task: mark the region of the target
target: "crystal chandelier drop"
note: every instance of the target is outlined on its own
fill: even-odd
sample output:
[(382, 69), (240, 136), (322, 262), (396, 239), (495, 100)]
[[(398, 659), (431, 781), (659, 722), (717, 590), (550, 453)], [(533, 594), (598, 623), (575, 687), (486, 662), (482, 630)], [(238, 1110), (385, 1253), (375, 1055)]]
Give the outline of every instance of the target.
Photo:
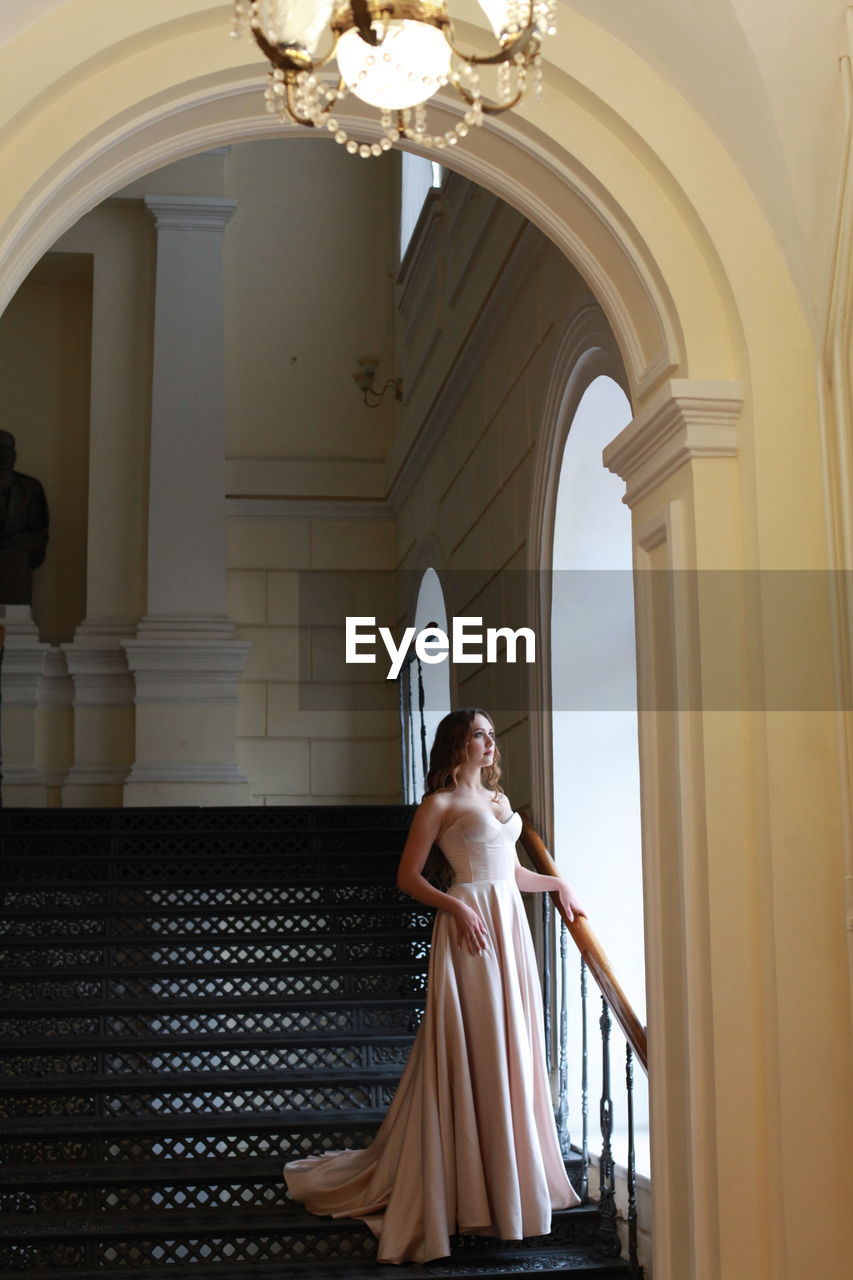
[[(483, 56), (465, 54), (457, 48), (445, 0), (234, 0), (233, 36), (239, 36), (247, 23), (270, 65), (266, 99), (267, 110), (284, 121), (328, 130), (348, 152), (366, 157), (383, 153), (402, 137), (436, 149), (455, 145), (488, 114), (506, 111), (518, 103), (532, 79), (537, 100), (541, 94), (542, 73), (540, 48), (543, 37), (554, 32), (556, 0), (478, 0), (499, 43), (495, 53)], [(382, 139), (371, 144), (355, 142), (335, 117), (334, 107), (348, 92), (379, 111)], [(427, 101), (444, 86), (452, 86), (466, 106), (462, 120), (446, 132), (433, 134), (427, 130)], [(496, 68), (495, 100), (486, 102), (481, 95), (480, 66)], [(317, 71), (337, 59), (338, 84), (323, 83)]]

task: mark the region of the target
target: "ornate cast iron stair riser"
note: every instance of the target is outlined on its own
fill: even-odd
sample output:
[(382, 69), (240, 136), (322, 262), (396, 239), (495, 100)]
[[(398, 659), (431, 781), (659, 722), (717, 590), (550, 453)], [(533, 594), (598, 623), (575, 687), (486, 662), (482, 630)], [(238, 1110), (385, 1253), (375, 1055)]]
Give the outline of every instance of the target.
[[(422, 1012), (432, 914), (398, 893), (393, 878), (411, 812), (405, 806), (277, 809), (0, 810), (0, 1034), (0, 1278), (25, 1275), (31, 1280), (110, 1280), (136, 1269), (167, 1272), (171, 1280), (281, 1280), (282, 1273), (319, 1280), (376, 1280), (374, 1239), (362, 1223), (314, 1218), (286, 1199), (280, 1171), (285, 1160), (320, 1151), (369, 1143), (395, 1090)], [(451, 1259), (406, 1269), (408, 1280), (431, 1276), (586, 1275), (601, 1280), (626, 1274), (625, 1262), (595, 1257), (600, 1212), (594, 1205), (556, 1216), (550, 1238), (519, 1243), (460, 1237)]]

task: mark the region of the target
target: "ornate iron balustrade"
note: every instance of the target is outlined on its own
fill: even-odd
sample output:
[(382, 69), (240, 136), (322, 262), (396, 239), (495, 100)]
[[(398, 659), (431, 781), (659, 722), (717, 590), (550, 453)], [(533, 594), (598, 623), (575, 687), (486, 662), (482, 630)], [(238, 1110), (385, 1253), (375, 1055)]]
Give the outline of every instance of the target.
[[(550, 947), (553, 934), (553, 908), (560, 914), (559, 966), (561, 975), (558, 1048), (558, 1129), (564, 1157), (572, 1157), (568, 1123), (568, 940), (570, 933), (580, 952), (581, 1042), (581, 1198), (588, 1198), (589, 1179), (588, 971), (592, 973), (601, 992), (601, 1012), (599, 1023), (602, 1046), (602, 1077), (599, 1113), (602, 1146), (599, 1164), (599, 1223), (596, 1245), (602, 1258), (618, 1258), (622, 1252), (617, 1226), (615, 1167), (612, 1152), (613, 1120), (610, 1050), (612, 1015), (616, 1019), (626, 1038), (625, 1080), (628, 1141), (627, 1160), (627, 1198), (628, 1258), (631, 1276), (639, 1276), (636, 1153), (634, 1121), (634, 1057), (647, 1069), (647, 1035), (616, 977), (604, 950), (585, 918), (568, 921), (555, 893), (543, 895), (543, 920), (546, 943), (545, 962), (545, 1035), (550, 1059), (551, 1024), (550, 971)], [(524, 809), (521, 840), (537, 872), (555, 877), (559, 871)]]

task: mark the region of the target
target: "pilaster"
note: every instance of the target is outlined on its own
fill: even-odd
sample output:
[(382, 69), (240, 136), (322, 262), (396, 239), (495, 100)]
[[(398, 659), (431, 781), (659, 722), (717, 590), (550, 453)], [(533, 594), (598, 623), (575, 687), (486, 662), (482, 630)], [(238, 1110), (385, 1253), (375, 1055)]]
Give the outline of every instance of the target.
[(237, 206), (225, 199), (151, 196), (144, 200), (158, 230), (149, 489), (147, 611), (134, 636), (121, 642), (135, 683), (135, 758), (124, 787), (125, 804), (236, 804), (249, 802), (249, 784), (236, 765), (236, 688), (250, 645), (236, 641), (234, 627), (225, 615), (226, 581), (223, 387), (224, 383), (223, 234)]
[[(760, 1185), (772, 1158), (760, 1069), (762, 1020), (767, 1006), (755, 935), (763, 907), (757, 895), (757, 852), (752, 829), (751, 738), (756, 729), (751, 674), (752, 578), (744, 572), (738, 433), (743, 397), (739, 384), (680, 380), (667, 382), (639, 408), (633, 421), (604, 451), (604, 464), (624, 479), (633, 522), (644, 882), (648, 987), (649, 1068), (655, 1267), (665, 1276), (723, 1274), (742, 1187)], [(672, 1232), (673, 1218), (689, 1225), (689, 1231)], [(728, 1124), (719, 1123), (722, 1099)]]
[(124, 780), (133, 762), (134, 686), (121, 640), (131, 637), (136, 625), (128, 620), (86, 621), (76, 631), (74, 643), (63, 647), (74, 690), (74, 763), (65, 780), (62, 791), (63, 806), (109, 807), (122, 806)]

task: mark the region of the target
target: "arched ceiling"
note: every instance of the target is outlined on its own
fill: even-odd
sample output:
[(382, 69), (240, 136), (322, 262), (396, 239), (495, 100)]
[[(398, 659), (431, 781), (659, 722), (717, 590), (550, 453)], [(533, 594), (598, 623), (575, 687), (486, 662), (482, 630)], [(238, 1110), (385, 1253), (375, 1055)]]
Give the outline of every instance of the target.
[(624, 41), (679, 90), (715, 131), (743, 171), (780, 238), (803, 293), (821, 306), (841, 159), (842, 91), (837, 62), (848, 50), (845, 23), (847, 7), (842, 0), (654, 0), (571, 0), (570, 7)]
[[(822, 311), (842, 146), (842, 93), (837, 59), (846, 51), (844, 0), (689, 0), (558, 0), (559, 9), (572, 10), (616, 37), (656, 70), (710, 125), (738, 165), (774, 227), (813, 321)], [(0, 45), (76, 0), (0, 0)], [(222, 0), (223, 23), (227, 23), (228, 0)], [(144, 6), (146, 0), (122, 0), (123, 4)]]

